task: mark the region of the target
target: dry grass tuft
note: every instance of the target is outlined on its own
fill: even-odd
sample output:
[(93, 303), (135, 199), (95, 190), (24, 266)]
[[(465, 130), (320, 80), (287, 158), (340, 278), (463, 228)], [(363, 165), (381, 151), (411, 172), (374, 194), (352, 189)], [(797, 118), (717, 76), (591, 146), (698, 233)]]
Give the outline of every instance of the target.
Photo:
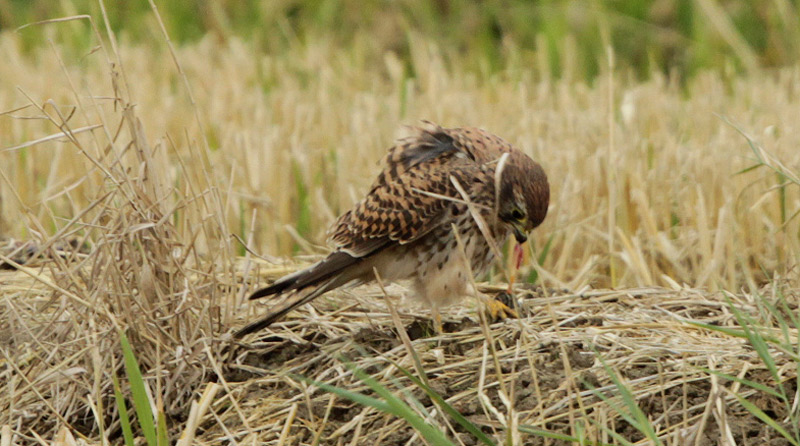
[[(220, 222), (220, 194), (211, 186), (212, 170), (208, 163), (172, 165), (171, 140), (150, 145), (130, 96), (130, 90), (117, 53), (106, 53), (105, 45), (97, 52), (103, 56), (111, 85), (74, 85), (71, 73), (62, 70), (75, 104), (65, 105), (53, 100), (37, 100), (23, 92), (29, 102), (12, 113), (28, 112), (54, 135), (26, 143), (32, 147), (52, 140), (64, 148), (53, 157), (45, 188), (35, 188), (41, 199), (40, 213), (28, 207), (26, 200), (33, 191), (23, 179), (27, 148), (6, 148), (4, 158), (16, 157), (17, 162), (3, 165), (4, 205), (20, 210), (15, 216), (34, 243), (26, 246), (26, 265), (19, 265), (19, 249), (0, 254), (0, 259), (16, 269), (3, 273), (0, 327), (3, 362), (1, 412), (10, 416), (2, 422), (13, 426), (17, 441), (34, 442), (37, 435), (52, 439), (57, 429), (65, 427), (78, 436), (114, 438), (121, 432), (111, 384), (112, 375), (123, 376), (119, 332), (125, 330), (152, 387), (151, 402), (170, 416), (182, 417), (196, 390), (214, 374), (209, 368), (219, 350), (211, 336), (224, 330), (221, 311), (224, 296), (231, 296), (232, 260), (227, 232)], [(203, 149), (192, 141), (186, 149), (202, 158)], [(41, 160), (36, 161), (30, 174), (38, 181)], [(70, 218), (63, 218), (64, 211), (51, 203), (68, 205)], [(74, 156), (67, 164), (60, 155), (67, 150)], [(64, 168), (74, 169), (64, 176)]]

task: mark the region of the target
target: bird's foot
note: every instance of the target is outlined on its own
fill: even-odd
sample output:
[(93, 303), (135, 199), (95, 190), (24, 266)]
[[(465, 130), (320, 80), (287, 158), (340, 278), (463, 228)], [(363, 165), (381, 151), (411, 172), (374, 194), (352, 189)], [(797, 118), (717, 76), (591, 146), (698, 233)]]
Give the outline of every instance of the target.
[(442, 319), (441, 315), (436, 307), (432, 310), (433, 316), (433, 321), (435, 333), (437, 335), (441, 335), (444, 333)]
[(508, 292), (503, 292), (494, 298), (486, 296), (485, 303), (485, 308), (486, 312), (490, 317), (492, 322), (510, 318), (518, 318), (519, 316), (516, 310), (510, 307), (514, 305), (512, 296)]

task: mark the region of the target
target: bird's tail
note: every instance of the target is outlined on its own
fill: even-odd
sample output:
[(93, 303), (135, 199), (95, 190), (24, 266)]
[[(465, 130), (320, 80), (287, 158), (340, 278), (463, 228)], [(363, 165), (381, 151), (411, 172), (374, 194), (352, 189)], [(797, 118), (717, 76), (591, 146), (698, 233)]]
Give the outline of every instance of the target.
[(335, 289), (359, 277), (358, 268), (349, 268), (354, 265), (360, 263), (362, 259), (343, 252), (339, 251), (331, 254), (326, 258), (307, 268), (281, 278), (269, 286), (261, 289), (249, 296), (249, 300), (291, 292), (300, 292), (307, 288), (316, 287), (310, 293), (303, 295), (297, 295), (273, 309), (261, 319), (249, 324), (236, 332), (235, 337), (239, 338), (267, 327), (294, 309), (312, 300), (328, 291)]
[(252, 333), (260, 331), (280, 319), (292, 310), (313, 300), (324, 293), (342, 285), (341, 284), (333, 285), (338, 280), (334, 277), (329, 279), (323, 284), (312, 291), (312, 292), (305, 295), (296, 295), (287, 301), (272, 309), (263, 317), (255, 321), (250, 323), (235, 333), (235, 338), (240, 338)]

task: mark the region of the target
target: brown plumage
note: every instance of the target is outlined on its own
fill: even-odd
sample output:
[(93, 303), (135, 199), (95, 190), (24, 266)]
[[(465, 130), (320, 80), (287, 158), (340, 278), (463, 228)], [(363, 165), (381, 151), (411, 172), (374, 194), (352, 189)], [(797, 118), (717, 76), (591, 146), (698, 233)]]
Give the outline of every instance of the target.
[(409, 280), (417, 296), (429, 305), (437, 317), (439, 307), (457, 298), (470, 293), (467, 268), (458, 249), (452, 227), (456, 226), (473, 274), (482, 274), (491, 264), (493, 253), (468, 206), (455, 184), (459, 184), (497, 242), (502, 244), (512, 233), (520, 244), (527, 239), (527, 233), (545, 220), (549, 202), (549, 187), (546, 175), (540, 165), (499, 137), (477, 128), (446, 128), (428, 122), (421, 128), (415, 128), (412, 135), (400, 141), (388, 151), (384, 161), (384, 168), (363, 200), (337, 219), (329, 232), (334, 251), (323, 260), (307, 268), (279, 279), (271, 285), (252, 294), (249, 299), (292, 293), (288, 301), (275, 307), (263, 318), (246, 326), (235, 334), (239, 337), (263, 329), (293, 309), (333, 289), (349, 283), (361, 283), (374, 280), (374, 267), (384, 280)]

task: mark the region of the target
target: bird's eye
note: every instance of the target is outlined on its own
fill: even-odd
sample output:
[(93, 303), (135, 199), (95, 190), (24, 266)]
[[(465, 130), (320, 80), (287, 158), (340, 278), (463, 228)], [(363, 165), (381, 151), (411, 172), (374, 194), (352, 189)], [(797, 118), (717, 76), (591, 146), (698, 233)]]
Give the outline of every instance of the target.
[(521, 210), (520, 210), (516, 208), (511, 211), (511, 217), (515, 220), (521, 220), (523, 217), (524, 216)]

